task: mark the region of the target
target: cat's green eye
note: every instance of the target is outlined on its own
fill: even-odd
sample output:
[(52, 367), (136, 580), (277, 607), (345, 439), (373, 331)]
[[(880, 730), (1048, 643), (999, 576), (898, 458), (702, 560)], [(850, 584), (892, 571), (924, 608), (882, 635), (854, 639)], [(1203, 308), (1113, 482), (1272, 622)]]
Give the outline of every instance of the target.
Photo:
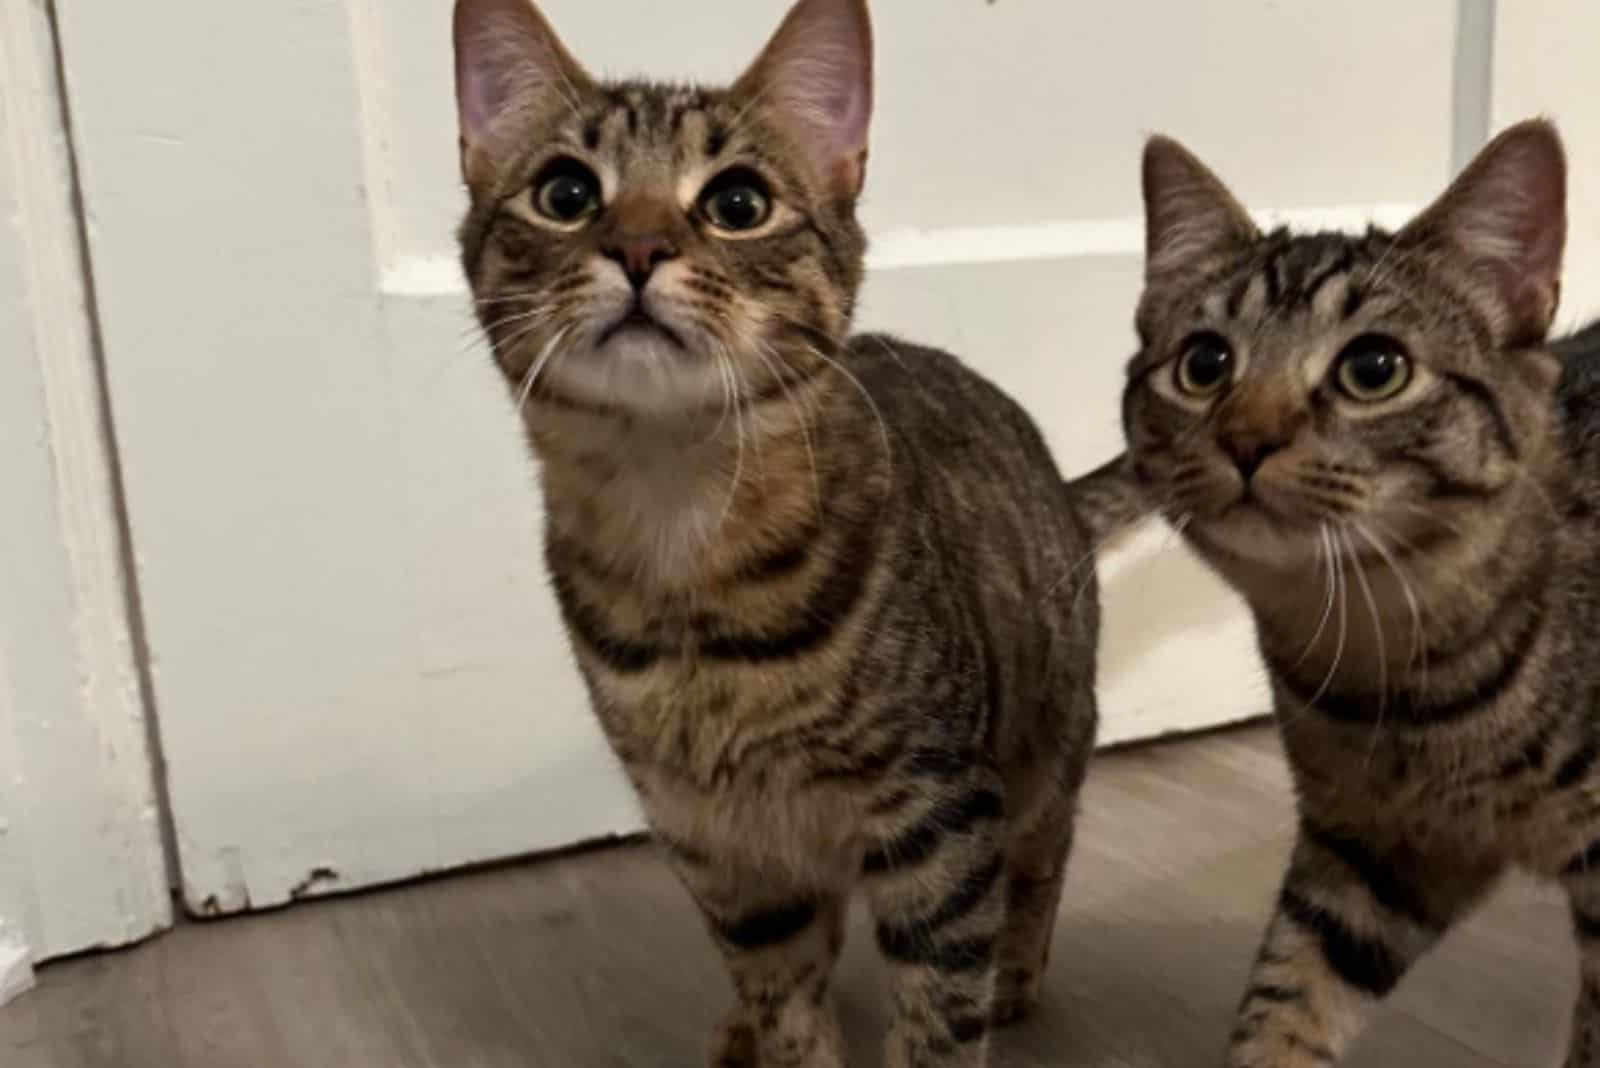
[(542, 215), (554, 221), (568, 224), (577, 222), (597, 212), (600, 206), (600, 182), (589, 168), (575, 160), (561, 159), (547, 166), (542, 172), (535, 190), (535, 206)]
[(1192, 397), (1203, 398), (1216, 394), (1230, 382), (1234, 369), (1234, 357), (1228, 342), (1216, 333), (1205, 331), (1194, 335), (1187, 340), (1177, 363), (1175, 373), (1176, 384), (1181, 392)]
[(747, 231), (759, 227), (770, 218), (772, 211), (771, 195), (765, 182), (754, 172), (745, 168), (735, 168), (720, 175), (709, 183), (700, 199), (700, 208), (707, 219), (717, 228), (732, 232)]
[(1342, 351), (1336, 363), (1335, 380), (1338, 387), (1350, 399), (1363, 403), (1376, 403), (1390, 399), (1402, 392), (1412, 380), (1412, 364), (1402, 345), (1395, 339), (1381, 335), (1372, 334), (1359, 337)]

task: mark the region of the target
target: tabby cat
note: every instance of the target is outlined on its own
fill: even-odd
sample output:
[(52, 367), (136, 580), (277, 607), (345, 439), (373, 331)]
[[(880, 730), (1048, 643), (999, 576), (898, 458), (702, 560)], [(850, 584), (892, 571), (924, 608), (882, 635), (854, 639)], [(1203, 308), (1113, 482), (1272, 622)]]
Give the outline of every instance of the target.
[(1033, 1004), (1049, 945), (1095, 720), (1094, 656), (1098, 623), (1093, 571), (1075, 568), (1089, 544), (1039, 433), (1021, 409), (951, 356), (884, 337), (848, 337), (865, 251), (855, 207), (864, 177), (872, 96), (871, 32), (865, 0), (800, 0), (750, 70), (726, 90), (594, 80), (526, 0), (458, 0), (455, 27), (463, 172), (472, 203), (459, 235), (479, 316), (529, 429), (547, 507), (547, 558), (568, 631), (600, 721), (727, 962), (739, 1002), (713, 1045), (715, 1065), (840, 1066), (845, 1054), (827, 995), (849, 893), (863, 889), (894, 984), (889, 1065), (983, 1065), (989, 1029)]
[(1565, 161), (1555, 129), (1537, 120), (1510, 129), (1491, 143), (1437, 202), (1395, 235), (1374, 229), (1363, 235), (1260, 233), (1219, 181), (1177, 143), (1157, 137), (1146, 149), (1147, 275), (1124, 410), (1132, 469), (1194, 548), (1250, 602), (1298, 795), (1300, 830), (1280, 897), (1233, 1030), (1227, 1063), (1235, 1068), (1299, 1068), (1336, 1063), (1375, 1004), (1392, 991), (1410, 966), (1514, 867), (1562, 882), (1569, 893), (1583, 959), (1569, 1067), (1600, 1067), (1600, 672), (1592, 649), (1600, 633), (1600, 331), (1550, 346), (1565, 235)]

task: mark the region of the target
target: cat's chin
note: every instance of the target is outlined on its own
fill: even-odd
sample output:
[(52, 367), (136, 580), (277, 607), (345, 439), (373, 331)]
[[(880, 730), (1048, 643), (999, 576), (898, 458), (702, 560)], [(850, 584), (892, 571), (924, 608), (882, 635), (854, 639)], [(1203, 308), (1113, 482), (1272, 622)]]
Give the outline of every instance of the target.
[(1321, 524), (1311, 521), (1296, 521), (1251, 504), (1239, 504), (1219, 516), (1207, 518), (1195, 517), (1185, 525), (1185, 535), (1198, 550), (1224, 572), (1245, 568), (1251, 570), (1309, 574), (1311, 569), (1319, 567), (1325, 550)]
[(567, 399), (598, 408), (625, 411), (640, 418), (689, 419), (723, 410), (727, 380), (711, 357), (686, 345), (683, 338), (655, 327), (629, 325), (605, 335), (595, 343), (563, 354), (548, 370), (549, 389)]

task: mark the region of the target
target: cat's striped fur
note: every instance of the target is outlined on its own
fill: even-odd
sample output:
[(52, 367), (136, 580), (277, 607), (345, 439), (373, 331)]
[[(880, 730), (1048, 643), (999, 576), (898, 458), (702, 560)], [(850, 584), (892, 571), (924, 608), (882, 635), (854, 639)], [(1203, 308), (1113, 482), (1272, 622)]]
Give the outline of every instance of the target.
[[(466, 172), (474, 203), (461, 231), (465, 265), (498, 361), (519, 396), (542, 471), (550, 571), (597, 714), (728, 963), (739, 1001), (713, 1048), (715, 1065), (838, 1066), (844, 1054), (827, 995), (849, 893), (864, 890), (895, 985), (890, 1066), (981, 1066), (991, 1024), (1023, 1013), (1037, 996), (1072, 836), (1075, 801), (1092, 745), (1097, 604), (1087, 539), (1038, 432), (1019, 407), (950, 356), (882, 336), (846, 340), (865, 246), (855, 215), (870, 91), (869, 29), (863, 0), (801, 0), (756, 67), (730, 91), (594, 82), (575, 64), (524, 0), (461, 0), (456, 18)], [(756, 235), (717, 233), (699, 214), (699, 192), (734, 166), (757, 172), (781, 209)], [(577, 226), (541, 219), (529, 187), (556, 156), (575, 158), (600, 178), (605, 203)], [(607, 340), (631, 300), (660, 322)], [(635, 247), (654, 249), (648, 269), (635, 271)]]
[[(1132, 465), (1200, 553), (1251, 602), (1299, 797), (1300, 837), (1230, 1042), (1231, 1068), (1304, 1068), (1337, 1062), (1373, 1005), (1513, 867), (1562, 882), (1570, 893), (1583, 964), (1569, 1068), (1600, 1067), (1600, 673), (1592, 650), (1600, 632), (1600, 338), (1595, 330), (1551, 349), (1544, 340), (1556, 307), (1564, 229), (1564, 156), (1553, 128), (1534, 121), (1497, 138), (1434, 207), (1396, 235), (1261, 235), (1212, 174), (1172, 141), (1152, 141), (1145, 162), (1150, 268), (1124, 410)], [(1218, 386), (1204, 387), (1220, 338), (1232, 364)], [(1395, 353), (1408, 362), (1410, 378), (1386, 378)]]

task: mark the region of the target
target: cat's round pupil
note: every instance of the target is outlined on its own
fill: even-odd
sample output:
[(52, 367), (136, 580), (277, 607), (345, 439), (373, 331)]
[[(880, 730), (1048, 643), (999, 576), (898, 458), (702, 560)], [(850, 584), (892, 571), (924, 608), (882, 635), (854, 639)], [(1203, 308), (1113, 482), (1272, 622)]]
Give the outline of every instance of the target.
[(746, 229), (757, 225), (761, 220), (764, 199), (758, 191), (748, 186), (734, 186), (722, 190), (715, 194), (713, 212), (718, 223), (732, 229)]
[(1231, 352), (1221, 338), (1201, 337), (1191, 343), (1185, 355), (1182, 373), (1186, 385), (1194, 389), (1204, 390), (1214, 388), (1228, 376), (1231, 366)]
[(587, 176), (573, 173), (555, 175), (546, 181), (541, 191), (539, 206), (548, 215), (560, 221), (569, 221), (577, 219), (591, 210), (597, 198), (597, 193), (594, 183)]
[(1395, 353), (1388, 351), (1369, 351), (1355, 354), (1350, 361), (1350, 373), (1353, 379), (1362, 390), (1374, 392), (1384, 389), (1393, 379), (1399, 371), (1399, 358)]
[(570, 176), (555, 178), (551, 184), (550, 201), (552, 208), (561, 215), (570, 217), (580, 213), (587, 207), (590, 194), (589, 186), (582, 179)]
[(1399, 394), (1411, 381), (1411, 366), (1407, 354), (1397, 341), (1378, 335), (1371, 335), (1359, 339), (1348, 346), (1337, 363), (1337, 385), (1347, 395), (1357, 401), (1370, 403), (1386, 400)]

